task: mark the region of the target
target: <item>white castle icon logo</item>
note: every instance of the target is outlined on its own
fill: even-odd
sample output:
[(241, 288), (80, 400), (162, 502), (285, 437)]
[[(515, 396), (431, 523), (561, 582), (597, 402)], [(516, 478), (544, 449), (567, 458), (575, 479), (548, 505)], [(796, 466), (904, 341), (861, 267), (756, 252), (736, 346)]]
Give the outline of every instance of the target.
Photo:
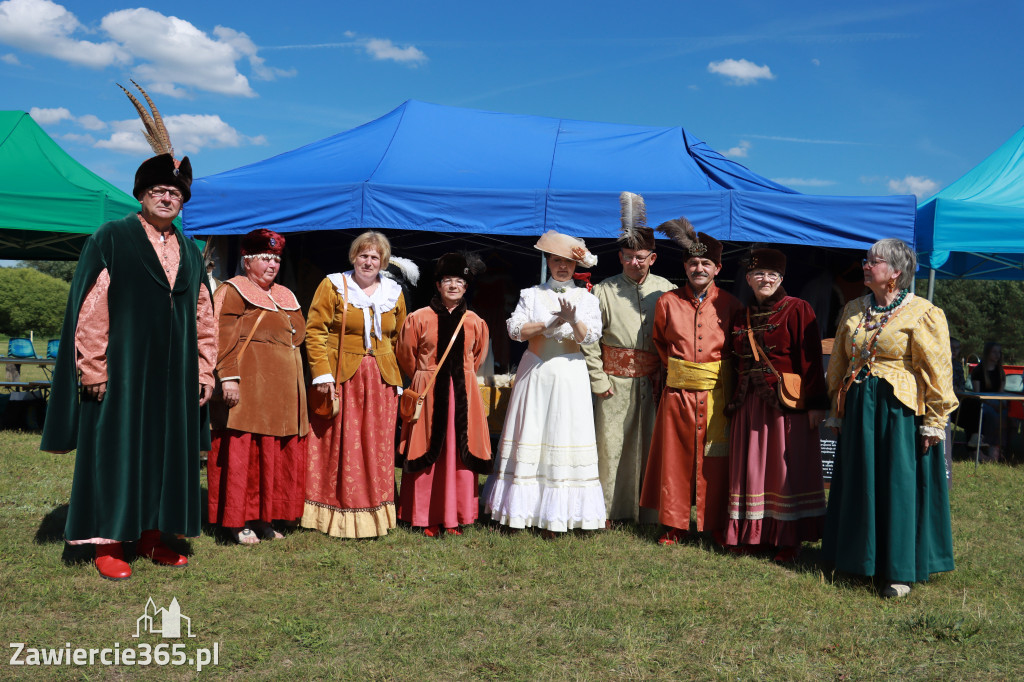
[(133, 637), (138, 638), (141, 633), (148, 632), (154, 634), (159, 634), (164, 638), (180, 638), (182, 634), (182, 621), (185, 621), (185, 632), (190, 639), (195, 637), (191, 631), (191, 619), (181, 614), (180, 605), (175, 597), (167, 608), (157, 608), (151, 596), (147, 602), (143, 615), (138, 618), (136, 631)]

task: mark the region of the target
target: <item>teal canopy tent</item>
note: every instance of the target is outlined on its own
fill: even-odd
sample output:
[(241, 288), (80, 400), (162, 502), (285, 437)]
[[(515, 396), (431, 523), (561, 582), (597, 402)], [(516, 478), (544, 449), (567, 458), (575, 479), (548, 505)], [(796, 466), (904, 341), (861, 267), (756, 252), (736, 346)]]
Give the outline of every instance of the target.
[(965, 175), (917, 207), (917, 244), (921, 267), (931, 269), (934, 278), (953, 279), (1024, 280), (1024, 127), (997, 150)]
[(78, 258), (84, 239), (104, 222), (123, 217), (138, 210), (139, 204), (133, 197), (91, 172), (70, 156), (46, 134), (25, 111), (0, 111), (0, 259), (23, 260), (74, 260)]

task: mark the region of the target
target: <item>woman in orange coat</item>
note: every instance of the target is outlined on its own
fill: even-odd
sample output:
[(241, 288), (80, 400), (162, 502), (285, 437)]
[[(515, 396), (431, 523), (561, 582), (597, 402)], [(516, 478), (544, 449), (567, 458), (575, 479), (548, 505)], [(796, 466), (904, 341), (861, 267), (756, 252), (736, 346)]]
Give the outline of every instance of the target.
[(295, 521), (302, 515), (304, 497), (306, 417), (306, 400), (299, 347), (305, 335), (305, 322), (293, 292), (275, 282), (285, 241), (281, 234), (261, 228), (242, 237), (241, 249), (245, 274), (226, 281), (216, 291), (214, 302), (219, 321), (219, 351), (216, 371), (222, 398), (211, 403), (212, 447), (207, 466), (209, 522), (222, 525), (239, 544), (255, 544), (262, 540), (284, 537), (270, 526), (271, 520)]
[[(451, 534), (462, 534), (458, 527), (476, 522), (479, 507), (477, 473), (488, 473), (492, 467), (488, 424), (475, 376), (488, 352), (488, 329), (483, 320), (467, 308), (464, 298), (468, 285), (483, 269), (483, 263), (476, 258), (450, 252), (440, 258), (435, 269), (435, 281), (438, 292), (429, 305), (409, 315), (399, 335), (396, 350), (399, 363), (404, 373), (412, 378), (410, 389), (424, 396), (421, 414), (417, 421), (404, 420), (399, 450), (404, 466), (398, 509), (399, 520), (421, 528), (428, 537), (438, 536), (443, 530)], [(437, 366), (461, 320), (462, 324), (443, 363)]]

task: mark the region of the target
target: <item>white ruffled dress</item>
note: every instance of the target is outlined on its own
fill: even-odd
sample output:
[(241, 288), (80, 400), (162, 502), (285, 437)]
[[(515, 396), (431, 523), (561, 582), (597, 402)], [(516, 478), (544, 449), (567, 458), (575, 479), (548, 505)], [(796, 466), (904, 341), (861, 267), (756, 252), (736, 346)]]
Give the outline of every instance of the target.
[[(495, 521), (512, 528), (535, 527), (560, 533), (574, 528), (593, 529), (604, 528), (606, 509), (598, 472), (598, 460), (589, 377), (583, 354), (579, 352), (558, 355), (545, 361), (527, 349), (519, 365), (495, 461), (495, 470), (489, 478), (483, 493), (485, 510)], [(559, 282), (549, 279), (545, 284), (522, 290), (517, 307), (507, 322), (510, 338), (521, 341), (521, 327), (528, 322), (549, 322), (559, 307), (558, 298), (566, 297), (576, 306), (577, 318), (585, 324), (588, 331), (583, 343), (593, 343), (601, 337), (602, 319), (597, 298), (572, 282)], [(573, 336), (567, 323), (545, 334), (559, 341)]]

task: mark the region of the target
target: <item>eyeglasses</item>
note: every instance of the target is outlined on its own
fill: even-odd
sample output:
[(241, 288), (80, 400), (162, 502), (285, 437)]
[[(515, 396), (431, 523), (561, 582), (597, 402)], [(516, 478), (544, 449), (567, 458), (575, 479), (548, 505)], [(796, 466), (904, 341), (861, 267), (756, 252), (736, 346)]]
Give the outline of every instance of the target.
[(765, 271), (753, 271), (755, 272), (748, 273), (751, 278), (759, 280), (763, 280), (769, 282), (777, 282), (781, 277), (778, 273)]
[(183, 199), (183, 194), (178, 190), (173, 188), (159, 187), (152, 187), (147, 190), (148, 196), (153, 199), (161, 199), (166, 193), (172, 201), (179, 202)]
[(879, 264), (888, 262), (884, 260), (879, 258), (868, 259), (862, 259), (862, 267), (866, 267), (870, 269), (875, 267)]
[(441, 285), (446, 286), (453, 285), (459, 287), (466, 287), (466, 282), (464, 279), (455, 277), (446, 277), (441, 280)]
[(627, 255), (625, 252), (621, 252), (622, 261), (626, 263), (631, 263), (642, 264), (648, 259), (649, 259), (653, 252), (649, 253), (645, 255), (635, 254), (631, 256)]

